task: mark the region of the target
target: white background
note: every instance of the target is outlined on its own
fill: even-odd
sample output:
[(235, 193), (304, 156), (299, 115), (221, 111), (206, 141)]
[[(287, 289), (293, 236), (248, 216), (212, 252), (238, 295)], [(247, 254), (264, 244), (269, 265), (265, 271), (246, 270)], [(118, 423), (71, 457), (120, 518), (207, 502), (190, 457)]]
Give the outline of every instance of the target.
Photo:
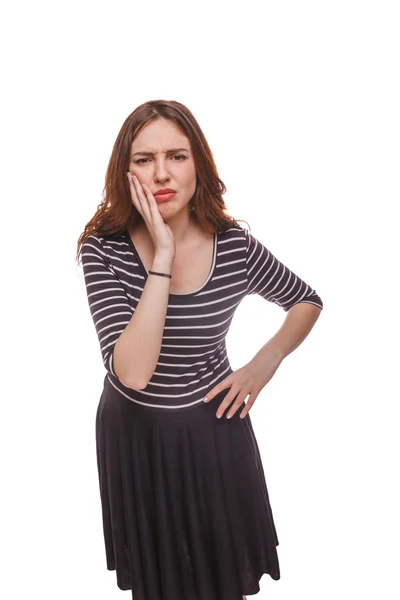
[[(114, 572), (106, 571), (95, 450), (95, 414), (102, 389), (104, 371), (95, 330), (89, 311), (81, 268), (75, 261), (77, 239), (100, 203), (105, 172), (115, 138), (126, 117), (143, 101), (158, 99), (175, 99), (191, 109), (209, 141), (226, 192), (227, 213), (249, 222), (253, 235), (318, 292), (325, 306), (310, 336), (283, 363), (259, 396), (250, 413), (259, 444), (278, 533), (281, 580), (263, 575), (259, 600), (306, 598), (310, 600), (399, 599), (399, 421), (398, 218), (393, 217), (399, 203), (399, 20), (395, 1), (298, 1), (192, 4), (188, 2), (13, 2), (1, 13), (2, 64), (1, 157), (2, 168), (3, 354), (1, 441), (1, 595), (8, 600), (27, 598), (111, 600), (131, 596), (117, 588)], [(228, 351), (233, 368), (240, 368), (278, 330), (286, 315), (279, 307), (256, 296), (241, 303), (228, 336)]]

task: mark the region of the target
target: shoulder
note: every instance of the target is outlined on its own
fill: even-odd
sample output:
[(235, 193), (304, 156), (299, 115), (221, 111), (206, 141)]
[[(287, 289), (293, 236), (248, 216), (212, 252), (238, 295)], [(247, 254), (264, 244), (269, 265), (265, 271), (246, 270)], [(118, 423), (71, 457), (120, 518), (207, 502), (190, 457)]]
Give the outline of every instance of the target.
[(225, 240), (239, 240), (246, 241), (248, 234), (248, 230), (243, 227), (239, 225), (230, 225), (225, 231), (218, 233), (218, 239)]
[(86, 239), (82, 245), (82, 254), (93, 253), (99, 255), (104, 259), (108, 261), (117, 253), (118, 254), (119, 250), (125, 250), (129, 247), (124, 232), (116, 234), (90, 234)]
[(229, 241), (232, 246), (232, 244), (248, 253), (250, 247), (258, 241), (251, 235), (251, 230), (247, 228), (240, 225), (231, 225), (225, 232), (218, 234), (218, 239), (225, 241)]

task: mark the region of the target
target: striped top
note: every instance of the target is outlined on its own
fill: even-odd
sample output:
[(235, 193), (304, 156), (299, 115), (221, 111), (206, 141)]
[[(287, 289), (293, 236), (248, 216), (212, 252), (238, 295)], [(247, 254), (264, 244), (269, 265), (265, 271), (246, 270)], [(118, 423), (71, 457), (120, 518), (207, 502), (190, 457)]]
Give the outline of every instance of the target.
[(148, 274), (127, 231), (118, 234), (102, 236), (89, 236), (82, 246), (82, 263), (89, 307), (97, 334), (106, 374), (112, 385), (126, 397), (141, 405), (168, 409), (181, 408), (202, 402), (207, 392), (233, 372), (228, 359), (225, 340), (236, 309), (246, 295), (257, 294), (287, 311), (297, 303), (304, 302), (323, 308), (322, 300), (311, 287), (290, 270), (244, 228), (232, 225), (226, 232), (214, 234), (214, 249), (212, 266), (207, 280), (193, 293), (169, 295), (167, 311), (160, 353), (155, 370), (147, 386), (143, 390), (132, 389), (123, 385), (114, 372), (113, 347), (130, 320), (139, 302)]

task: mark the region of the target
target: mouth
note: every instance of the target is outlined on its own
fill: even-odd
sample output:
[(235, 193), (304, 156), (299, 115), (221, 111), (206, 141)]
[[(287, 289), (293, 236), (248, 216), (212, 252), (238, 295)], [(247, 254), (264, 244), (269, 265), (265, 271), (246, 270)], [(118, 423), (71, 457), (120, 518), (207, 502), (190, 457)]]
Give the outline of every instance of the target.
[(163, 189), (156, 190), (153, 195), (155, 196), (159, 194), (176, 193), (176, 190), (172, 188), (161, 188)]
[(167, 201), (176, 195), (176, 192), (174, 191), (172, 191), (170, 192), (161, 193), (159, 191), (156, 195), (155, 193), (154, 196), (157, 202)]

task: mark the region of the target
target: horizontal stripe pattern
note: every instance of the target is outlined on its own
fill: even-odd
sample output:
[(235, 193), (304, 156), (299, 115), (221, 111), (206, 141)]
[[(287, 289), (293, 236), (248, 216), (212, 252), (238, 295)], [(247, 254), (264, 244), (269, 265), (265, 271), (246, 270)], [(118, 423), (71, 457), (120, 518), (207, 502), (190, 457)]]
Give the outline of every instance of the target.
[(293, 306), (298, 303), (307, 303), (314, 304), (323, 310), (323, 304), (321, 299), (316, 292), (304, 281), (280, 261), (264, 246), (257, 239), (252, 236), (248, 235), (248, 240), (246, 266), (248, 281), (248, 287), (247, 294), (257, 294), (267, 300), (277, 304), (286, 312)]
[(125, 387), (115, 373), (113, 351), (116, 342), (130, 320), (139, 302), (148, 275), (127, 232), (104, 236), (89, 236), (82, 246), (82, 265), (90, 312), (96, 329), (104, 366), (110, 381), (125, 397), (144, 406), (172, 409), (186, 407), (201, 402), (208, 391), (232, 372), (227, 353), (225, 340), (236, 309), (246, 295), (258, 294), (267, 300), (276, 303), (286, 311), (299, 302), (308, 302), (323, 308), (322, 301), (315, 291), (274, 257), (263, 245), (240, 226), (235, 226), (215, 236), (214, 257), (209, 277), (199, 289), (190, 294), (170, 294), (159, 359), (152, 377), (145, 389), (138, 390)]

